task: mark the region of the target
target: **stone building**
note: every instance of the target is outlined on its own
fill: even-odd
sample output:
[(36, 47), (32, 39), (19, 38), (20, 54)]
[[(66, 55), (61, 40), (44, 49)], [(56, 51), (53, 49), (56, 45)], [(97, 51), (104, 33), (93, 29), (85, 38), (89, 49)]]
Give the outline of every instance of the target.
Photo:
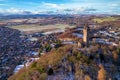
[(88, 47), (89, 45), (89, 25), (87, 24), (85, 24), (83, 31), (83, 40), (86, 46)]

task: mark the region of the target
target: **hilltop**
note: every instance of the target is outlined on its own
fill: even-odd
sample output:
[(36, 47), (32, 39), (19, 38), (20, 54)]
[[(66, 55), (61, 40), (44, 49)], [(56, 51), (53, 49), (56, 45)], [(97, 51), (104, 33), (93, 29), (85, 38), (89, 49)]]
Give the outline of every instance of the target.
[[(87, 51), (86, 50), (86, 49), (81, 51), (77, 46), (68, 45), (64, 46), (63, 46), (57, 49), (53, 49), (48, 53), (45, 54), (41, 56), (39, 60), (33, 62), (29, 67), (21, 69), (20, 71), (9, 78), (9, 80), (31, 80), (29, 79), (36, 80), (45, 80), (50, 77), (47, 76), (47, 74), (48, 66), (51, 65), (54, 71), (54, 73), (53, 78), (57, 78), (61, 80), (61, 78), (69, 80), (71, 77), (68, 76), (72, 73), (74, 80), (83, 79), (87, 77), (90, 79), (97, 79), (99, 68), (100, 70), (99, 64), (102, 64), (104, 66), (104, 70), (105, 68), (107, 74), (105, 75), (104, 75), (107, 79), (109, 78), (113, 78), (116, 76), (114, 74), (118, 72), (119, 71), (116, 71), (117, 67), (115, 66), (119, 64), (120, 50), (119, 48), (111, 47), (113, 46), (98, 45), (94, 45), (94, 48), (92, 48)], [(98, 55), (99, 51), (103, 51), (105, 51), (101, 53), (104, 55)], [(112, 72), (116, 72), (115, 73), (112, 74)], [(73, 65), (74, 67), (74, 68), (72, 67)], [(64, 69), (65, 67), (65, 71)], [(73, 73), (72, 71), (73, 69)], [(101, 50), (100, 49), (101, 47)]]

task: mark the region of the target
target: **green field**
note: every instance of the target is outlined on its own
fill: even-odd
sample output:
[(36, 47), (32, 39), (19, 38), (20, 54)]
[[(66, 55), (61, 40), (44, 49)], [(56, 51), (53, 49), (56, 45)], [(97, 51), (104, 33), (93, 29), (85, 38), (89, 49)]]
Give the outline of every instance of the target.
[(71, 26), (66, 24), (62, 24), (48, 25), (41, 25), (43, 26), (36, 24), (29, 24), (27, 25), (19, 25), (10, 27), (10, 28), (17, 29), (21, 31), (38, 31), (51, 30), (58, 29), (62, 29), (62, 30), (66, 28), (72, 28), (76, 26)]
[(92, 20), (98, 23), (106, 22), (111, 21), (115, 21), (120, 19), (120, 17), (107, 17), (103, 18), (96, 18)]

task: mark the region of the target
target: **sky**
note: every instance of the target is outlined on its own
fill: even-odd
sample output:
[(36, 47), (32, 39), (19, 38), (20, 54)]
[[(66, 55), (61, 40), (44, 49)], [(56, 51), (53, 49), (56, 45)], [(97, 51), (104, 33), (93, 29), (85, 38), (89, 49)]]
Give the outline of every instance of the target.
[(42, 14), (46, 13), (53, 14), (119, 14), (120, 16), (120, 0), (0, 0), (0, 14)]

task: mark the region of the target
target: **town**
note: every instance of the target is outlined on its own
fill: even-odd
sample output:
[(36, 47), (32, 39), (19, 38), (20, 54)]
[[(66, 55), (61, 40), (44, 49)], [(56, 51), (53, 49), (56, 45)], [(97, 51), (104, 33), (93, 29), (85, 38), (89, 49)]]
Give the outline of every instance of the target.
[[(20, 73), (23, 70), (32, 66), (36, 64), (42, 63), (43, 62), (39, 62), (39, 60), (46, 62), (47, 56), (52, 58), (48, 61), (48, 62), (52, 60), (51, 59), (55, 60), (49, 63), (43, 63), (46, 65), (44, 67), (49, 66), (53, 68), (56, 74), (51, 77), (47, 76), (42, 79), (42, 80), (46, 80), (46, 78), (52, 78), (49, 80), (84, 80), (85, 77), (89, 78), (85, 80), (96, 80), (97, 78), (97, 74), (99, 74), (99, 69), (104, 71), (102, 77), (106, 77), (106, 79), (116, 80), (120, 80), (120, 64), (119, 66), (120, 60), (120, 31), (119, 20), (114, 21), (108, 21), (100, 23), (96, 21), (93, 20), (96, 18), (102, 18), (117, 17), (115, 16), (95, 16), (91, 15), (87, 16), (80, 16), (72, 15), (64, 17), (64, 15), (58, 16), (50, 15), (46, 17), (44, 16), (35, 16), (36, 18), (33, 17), (20, 19), (18, 18), (10, 19), (6, 21), (0, 23), (0, 78), (1, 80), (5, 80), (9, 78), (11, 80), (16, 80), (16, 79), (15, 75)], [(45, 70), (36, 71), (36, 70), (29, 74), (25, 73), (27, 80), (30, 80), (30, 79), (35, 80), (41, 80), (40, 74), (41, 75), (45, 73), (47, 68), (44, 68)], [(56, 60), (54, 56), (55, 55), (62, 56), (59, 58), (56, 56)], [(39, 28), (37, 27), (42, 27), (40, 26), (45, 27), (47, 28)], [(56, 50), (57, 54), (54, 54)], [(55, 64), (54, 61), (58, 61)], [(28, 76), (32, 74), (32, 77)], [(69, 68), (66, 67), (71, 67), (69, 71)], [(22, 80), (26, 80), (26, 79), (23, 78)], [(24, 26), (30, 26), (28, 27), (24, 28), (26, 27)], [(64, 28), (60, 28), (63, 27), (64, 25)], [(43, 64), (42, 65), (39, 66), (43, 66)], [(60, 53), (63, 52), (62, 54)], [(51, 56), (48, 55), (50, 54)]]

